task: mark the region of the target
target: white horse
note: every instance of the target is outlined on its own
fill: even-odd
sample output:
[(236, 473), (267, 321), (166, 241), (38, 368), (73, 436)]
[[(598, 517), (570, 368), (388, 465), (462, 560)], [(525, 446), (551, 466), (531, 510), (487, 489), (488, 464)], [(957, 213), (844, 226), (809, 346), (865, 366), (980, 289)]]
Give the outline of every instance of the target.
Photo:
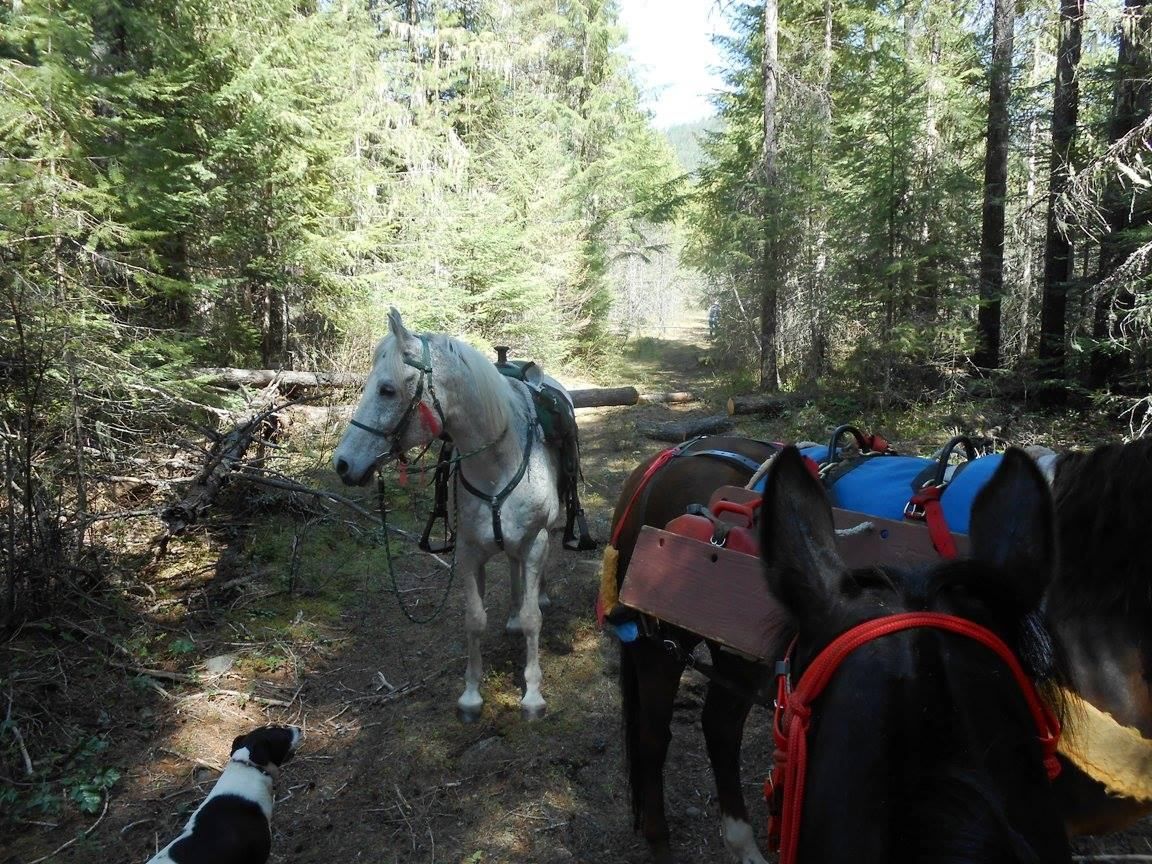
[(527, 383), (503, 376), (492, 361), (467, 344), (443, 334), (411, 334), (395, 308), (389, 313), (389, 335), (379, 342), (359, 405), (334, 454), (334, 468), (347, 485), (363, 485), (370, 480), (377, 465), (387, 456), (397, 457), (440, 436), (452, 440), (459, 458), (450, 488), (449, 511), (454, 517), (457, 568), (464, 585), (467, 656), (464, 690), (457, 703), (457, 715), (465, 722), (479, 718), (483, 704), (480, 686), (482, 667), (480, 644), (487, 617), (484, 603), (486, 562), (502, 550), (510, 561), (512, 609), (505, 629), (523, 632), (526, 644), (525, 689), (521, 702), (523, 716), (531, 720), (544, 715), (539, 654), (542, 579), (549, 552), (550, 531), (562, 525), (563, 511), (558, 491), (559, 457), (554, 448), (545, 445), (530, 387), (544, 380), (537, 370)]

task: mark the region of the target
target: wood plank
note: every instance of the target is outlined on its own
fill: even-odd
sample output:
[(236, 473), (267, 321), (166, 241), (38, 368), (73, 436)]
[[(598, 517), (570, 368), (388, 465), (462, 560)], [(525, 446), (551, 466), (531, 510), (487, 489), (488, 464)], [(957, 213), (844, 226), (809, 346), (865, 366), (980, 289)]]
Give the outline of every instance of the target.
[(658, 619), (683, 627), (753, 658), (768, 659), (786, 633), (792, 629), (791, 618), (769, 593), (757, 557), (727, 550), (645, 525), (641, 531), (621, 589), (621, 602)]
[[(850, 567), (864, 567), (878, 564), (910, 567), (918, 565), (938, 563), (942, 560), (932, 544), (926, 523), (885, 519), (838, 508), (833, 508), (834, 523), (838, 531), (837, 546), (844, 561)], [(969, 557), (970, 549), (968, 535), (952, 533), (959, 558)], [(842, 531), (855, 529), (864, 524), (871, 526), (859, 533), (845, 534)]]
[[(759, 557), (736, 552), (646, 525), (641, 531), (621, 589), (621, 601), (632, 608), (715, 641), (750, 657), (768, 661), (790, 623), (789, 615), (768, 592)], [(921, 522), (902, 522), (833, 507), (833, 519), (838, 532), (859, 529), (851, 533), (837, 533), (837, 547), (846, 565), (853, 568), (881, 565), (911, 567), (934, 564), (941, 560), (932, 544), (927, 527)], [(737, 487), (721, 487), (713, 496), (709, 506), (721, 501), (747, 503), (760, 499), (759, 494)], [(953, 534), (959, 557), (969, 555), (968, 535)], [(720, 517), (741, 524), (745, 521), (736, 514), (721, 513)]]
[[(865, 522), (871, 527), (856, 534), (837, 533), (837, 543), (841, 556), (849, 567), (871, 566), (876, 564), (906, 566), (938, 562), (940, 558), (933, 547), (926, 524), (921, 521), (901, 521), (882, 518), (834, 507), (832, 508), (834, 523), (839, 532), (856, 529)], [(721, 501), (748, 504), (760, 498), (760, 493), (734, 486), (721, 486), (714, 492), (708, 506), (713, 509)], [(958, 556), (963, 559), (969, 555), (969, 541), (967, 535), (952, 533)], [(721, 513), (720, 518), (743, 524), (743, 520)]]

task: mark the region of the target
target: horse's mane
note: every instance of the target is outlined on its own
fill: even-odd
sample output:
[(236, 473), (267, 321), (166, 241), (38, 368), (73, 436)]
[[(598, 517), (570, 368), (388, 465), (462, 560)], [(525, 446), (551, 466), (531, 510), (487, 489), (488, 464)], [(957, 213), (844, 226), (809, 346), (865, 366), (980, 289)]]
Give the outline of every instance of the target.
[(1058, 573), (1049, 592), (1049, 613), (1053, 620), (1062, 620), (1070, 614), (1080, 618), (1096, 613), (1128, 620), (1142, 612), (1145, 624), (1152, 626), (1152, 601), (1146, 559), (1147, 520), (1152, 511), (1152, 438), (1125, 444), (1108, 444), (1086, 453), (1069, 453), (1058, 459), (1053, 487), (1061, 558)]
[[(501, 433), (509, 426), (513, 418), (508, 379), (499, 372), (492, 360), (467, 343), (445, 334), (430, 334), (431, 343), (440, 350), (440, 358), (449, 365), (454, 365), (467, 385), (453, 396), (462, 404), (468, 405), (467, 416), (482, 426), (487, 434), (494, 435)], [(446, 374), (451, 374), (451, 370), (445, 369)]]

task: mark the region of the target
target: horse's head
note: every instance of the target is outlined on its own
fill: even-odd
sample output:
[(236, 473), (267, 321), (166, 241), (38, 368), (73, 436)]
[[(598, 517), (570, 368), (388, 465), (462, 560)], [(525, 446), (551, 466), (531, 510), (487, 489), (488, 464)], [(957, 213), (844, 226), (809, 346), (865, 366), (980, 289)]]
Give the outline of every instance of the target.
[(410, 333), (403, 323), (399, 312), (393, 307), (388, 315), (389, 333), (379, 344), (357, 408), (334, 453), (333, 467), (347, 485), (361, 485), (368, 482), (376, 465), (386, 456), (399, 456), (411, 448), (425, 444), (440, 434), (442, 422), (431, 388), (431, 358), (428, 338)]
[[(1052, 504), (1042, 476), (1023, 453), (1012, 450), (974, 505), (971, 527), (972, 560), (944, 563), (919, 572), (882, 567), (848, 570), (837, 553), (831, 509), (823, 490), (792, 447), (773, 460), (760, 519), (765, 571), (770, 590), (794, 615), (800, 628), (790, 664), (795, 693), (814, 692), (807, 684), (831, 667), (823, 648), (862, 623), (909, 613), (928, 613), (933, 627), (917, 624), (849, 649), (809, 705), (806, 770), (786, 760), (789, 785), (800, 769), (806, 777), (801, 799), (794, 821), (799, 861), (911, 862), (916, 861), (1068, 861), (1067, 843), (1052, 802), (1038, 730), (1044, 711), (1022, 671), (1018, 683), (1010, 665), (1037, 640), (1035, 610), (1050, 577), (1054, 559)], [(1006, 660), (988, 646), (990, 640), (1004, 643)], [(968, 628), (991, 637), (966, 635)]]

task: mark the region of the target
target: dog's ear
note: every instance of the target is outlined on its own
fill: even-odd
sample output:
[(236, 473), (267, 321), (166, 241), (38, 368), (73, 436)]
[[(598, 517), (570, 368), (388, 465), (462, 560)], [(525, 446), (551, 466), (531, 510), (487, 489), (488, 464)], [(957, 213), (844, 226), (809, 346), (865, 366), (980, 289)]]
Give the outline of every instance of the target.
[(230, 753), (234, 754), (245, 745), (247, 735), (241, 735), (234, 738)]
[(248, 748), (250, 761), (258, 765), (281, 765), (290, 760), (302, 737), (299, 730), (290, 726), (269, 726), (255, 730), (244, 737), (244, 745)]

